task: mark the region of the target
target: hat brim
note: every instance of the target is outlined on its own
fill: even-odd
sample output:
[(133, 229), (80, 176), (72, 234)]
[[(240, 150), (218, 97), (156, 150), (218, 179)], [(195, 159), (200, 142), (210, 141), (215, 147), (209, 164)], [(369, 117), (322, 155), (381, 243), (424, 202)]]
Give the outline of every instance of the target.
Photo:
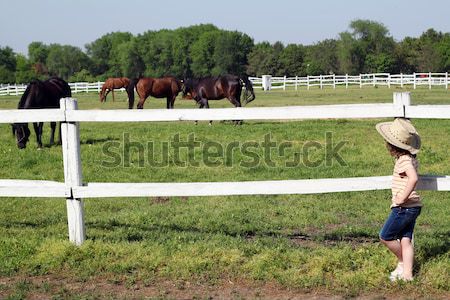
[(418, 137), (417, 143), (418, 147), (417, 148), (413, 147), (410, 145), (403, 143), (399, 141), (393, 137), (390, 131), (390, 128), (393, 122), (384, 122), (376, 124), (376, 128), (380, 135), (389, 143), (397, 147), (408, 151), (412, 154), (417, 154), (420, 150), (419, 151), (420, 144), (420, 140), (417, 134), (417, 139)]

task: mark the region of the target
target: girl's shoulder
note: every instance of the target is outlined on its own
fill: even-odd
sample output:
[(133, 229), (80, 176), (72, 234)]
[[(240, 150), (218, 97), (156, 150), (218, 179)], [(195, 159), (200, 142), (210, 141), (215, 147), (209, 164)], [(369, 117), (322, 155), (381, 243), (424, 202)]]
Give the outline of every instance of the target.
[(396, 161), (395, 165), (397, 169), (403, 171), (406, 169), (410, 166), (414, 166), (416, 169), (418, 166), (418, 162), (416, 158), (414, 156), (410, 155), (401, 155)]

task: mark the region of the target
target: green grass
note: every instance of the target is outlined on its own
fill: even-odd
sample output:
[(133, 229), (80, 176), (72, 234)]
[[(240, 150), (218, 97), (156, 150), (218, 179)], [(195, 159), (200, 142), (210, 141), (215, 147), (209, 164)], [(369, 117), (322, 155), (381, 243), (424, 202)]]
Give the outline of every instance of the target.
[[(405, 297), (445, 298), (449, 296), (450, 192), (421, 191), (425, 205), (416, 227), (416, 281), (410, 284), (391, 284), (386, 277), (394, 266), (394, 258), (378, 241), (378, 232), (389, 212), (390, 191), (311, 195), (245, 196), (225, 197), (84, 199), (87, 242), (78, 248), (68, 242), (65, 200), (57, 199), (2, 198), (0, 212), (0, 297), (23, 298), (37, 293), (72, 298), (81, 296), (61, 286), (68, 282), (105, 282), (122, 285), (131, 290), (137, 285), (150, 286), (161, 281), (186, 282), (220, 286), (224, 281), (252, 282), (256, 285), (276, 283), (284, 288), (348, 296), (370, 294), (399, 295)], [(217, 122), (210, 126), (206, 122), (154, 123), (81, 123), (83, 175), (85, 182), (155, 182), (224, 181), (323, 178), (390, 175), (393, 163), (373, 126), (381, 120), (315, 120), (292, 122), (246, 122), (241, 126)], [(207, 166), (199, 147), (190, 157), (187, 149), (180, 152), (181, 161), (191, 161), (189, 166), (180, 166), (171, 151), (166, 167), (155, 167), (133, 147), (130, 151), (129, 166), (104, 167), (104, 162), (111, 159), (101, 150), (111, 141), (124, 145), (124, 133), (133, 142), (141, 142), (148, 156), (147, 142), (154, 142), (157, 159), (164, 142), (172, 142), (176, 133), (185, 142), (191, 133), (202, 146), (212, 141), (224, 147), (234, 142), (256, 142), (261, 144), (268, 133), (276, 144), (289, 142), (293, 146), (281, 154), (276, 148), (270, 151), (274, 167), (263, 162), (264, 149), (261, 145), (252, 149), (261, 161), (253, 167), (243, 167), (240, 163), (249, 158), (236, 149), (227, 164), (225, 157), (218, 157), (216, 166)], [(63, 180), (61, 147), (50, 147), (37, 152), (33, 134), (26, 150), (18, 151), (8, 124), (0, 124), (0, 178)], [(257, 98), (250, 106), (269, 106), (387, 102), (391, 101), (393, 89), (346, 89), (257, 92)], [(421, 174), (449, 175), (450, 120), (413, 120), (422, 137), (423, 148), (419, 155)], [(333, 143), (345, 142), (339, 153), (346, 165), (341, 165), (336, 160), (311, 166), (301, 159), (296, 167), (286, 167), (305, 144), (316, 142), (323, 147), (311, 151), (310, 161), (321, 162), (325, 154), (326, 131), (332, 133)], [(77, 94), (80, 109), (107, 108), (126, 108), (124, 95), (118, 92), (116, 102), (99, 103), (96, 94)], [(450, 104), (449, 91), (419, 89), (412, 92), (413, 103)], [(15, 108), (19, 97), (0, 98), (0, 108)], [(147, 99), (145, 108), (165, 108), (165, 100)], [(55, 278), (55, 282), (38, 284), (29, 280), (41, 276)], [(178, 99), (175, 107), (195, 108), (194, 102)], [(212, 107), (231, 107), (227, 101), (211, 101)], [(49, 126), (46, 124), (44, 141), (48, 141)], [(81, 297), (91, 298), (96, 296), (86, 291)], [(9, 283), (2, 283), (4, 278), (17, 278)]]

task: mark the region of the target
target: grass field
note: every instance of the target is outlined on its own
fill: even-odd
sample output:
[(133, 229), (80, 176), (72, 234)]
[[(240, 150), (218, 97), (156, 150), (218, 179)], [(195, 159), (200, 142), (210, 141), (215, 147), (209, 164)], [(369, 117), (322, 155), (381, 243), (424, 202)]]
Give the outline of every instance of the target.
[[(2, 198), (0, 209), (0, 298), (14, 299), (29, 298), (149, 298), (161, 299), (184, 298), (276, 298), (352, 296), (445, 299), (450, 297), (450, 192), (422, 191), (425, 206), (416, 226), (416, 252), (415, 281), (407, 284), (389, 282), (388, 275), (395, 263), (393, 256), (378, 241), (378, 232), (389, 212), (390, 191), (381, 191), (314, 195), (262, 196), (84, 199), (87, 240), (80, 248), (68, 243), (65, 200), (57, 199)], [(153, 123), (81, 123), (83, 177), (86, 182), (155, 182), (224, 181), (323, 178), (390, 175), (394, 165), (374, 127), (378, 120), (317, 120), (289, 122), (246, 122), (241, 126), (218, 122), (209, 127), (207, 122)], [(63, 181), (61, 148), (56, 146), (37, 151), (33, 132), (27, 149), (18, 152), (8, 124), (0, 124), (0, 178), (38, 179)], [(257, 98), (249, 106), (272, 106), (392, 102), (392, 92), (402, 90), (382, 88), (340, 89), (257, 92)], [(415, 124), (422, 137), (423, 148), (419, 155), (421, 174), (449, 175), (450, 120), (414, 120)], [(126, 108), (125, 94), (116, 93), (116, 102), (99, 103), (97, 94), (76, 94), (80, 109), (103, 109)], [(450, 93), (444, 89), (418, 89), (411, 92), (413, 104), (450, 104)], [(15, 108), (20, 97), (1, 97), (0, 109)], [(339, 145), (339, 159), (335, 157), (327, 161), (327, 145)], [(148, 99), (144, 108), (165, 108), (165, 100)], [(187, 145), (196, 144), (194, 151), (173, 149), (177, 139)], [(177, 99), (175, 108), (196, 108), (192, 101)], [(210, 101), (211, 107), (232, 107), (227, 101)], [(262, 144), (269, 138), (276, 145), (268, 151)], [(48, 142), (49, 125), (44, 126), (44, 141)], [(213, 156), (205, 158), (208, 150), (217, 150)], [(251, 155), (245, 152), (245, 147), (251, 145)]]

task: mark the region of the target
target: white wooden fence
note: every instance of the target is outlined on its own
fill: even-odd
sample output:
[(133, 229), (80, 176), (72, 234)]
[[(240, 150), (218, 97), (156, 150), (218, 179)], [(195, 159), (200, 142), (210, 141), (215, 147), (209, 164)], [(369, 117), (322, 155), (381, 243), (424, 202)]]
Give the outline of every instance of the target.
[[(79, 122), (133, 122), (156, 121), (206, 120), (304, 119), (405, 117), (450, 119), (450, 105), (420, 106), (410, 106), (410, 93), (394, 93), (394, 103), (287, 107), (247, 108), (213, 109), (206, 110), (186, 109), (163, 110), (159, 109), (135, 110), (77, 110), (77, 100), (70, 98), (61, 99), (61, 109), (21, 110), (0, 110), (0, 123), (62, 121), (62, 145), (64, 172), (64, 182), (0, 179), (0, 197), (47, 197), (66, 198), (68, 216), (69, 240), (80, 246), (85, 239), (83, 198), (165, 196), (196, 196), (286, 194), (308, 194), (389, 189), (391, 176), (347, 178), (265, 181), (223, 182), (163, 183), (83, 183), (80, 153)], [(450, 191), (450, 176), (421, 176), (417, 189), (427, 190)]]
[[(271, 85), (270, 89), (281, 89), (285, 90), (289, 87), (294, 87), (296, 90), (302, 87), (309, 89), (312, 87), (318, 87), (322, 88), (327, 87), (345, 86), (347, 88), (350, 86), (358, 86), (361, 88), (365, 86), (398, 86), (403, 87), (407, 85), (415, 89), (419, 86), (426, 86), (430, 89), (434, 86), (442, 86), (448, 89), (449, 83), (449, 78), (448, 73), (424, 73), (402, 74), (377, 73), (371, 74), (362, 74), (354, 76), (348, 75), (324, 75), (300, 77), (273, 77), (269, 75), (271, 79)], [(73, 94), (93, 92), (99, 93), (104, 82), (99, 81), (94, 83), (82, 82), (69, 83)], [(0, 96), (13, 95), (21, 95), (26, 89), (26, 84), (0, 84)], [(248, 77), (255, 87), (262, 87), (262, 77)], [(119, 91), (126, 91), (123, 88)]]
[[(309, 90), (312, 87), (320, 87), (318, 88), (344, 86), (347, 88), (350, 86), (358, 86), (361, 88), (364, 86), (386, 86), (390, 88), (392, 86), (398, 86), (403, 87), (408, 85), (415, 89), (419, 86), (425, 86), (430, 89), (434, 86), (441, 86), (448, 90), (449, 82), (448, 72), (444, 73), (424, 73), (402, 74), (377, 73), (371, 74), (362, 74), (354, 76), (348, 75), (324, 75), (300, 77), (273, 77), (267, 74), (263, 76), (270, 76), (270, 85), (269, 89), (281, 89), (285, 90), (289, 87), (297, 89), (304, 87)], [(254, 86), (263, 88), (263, 78), (253, 77), (249, 77)]]

